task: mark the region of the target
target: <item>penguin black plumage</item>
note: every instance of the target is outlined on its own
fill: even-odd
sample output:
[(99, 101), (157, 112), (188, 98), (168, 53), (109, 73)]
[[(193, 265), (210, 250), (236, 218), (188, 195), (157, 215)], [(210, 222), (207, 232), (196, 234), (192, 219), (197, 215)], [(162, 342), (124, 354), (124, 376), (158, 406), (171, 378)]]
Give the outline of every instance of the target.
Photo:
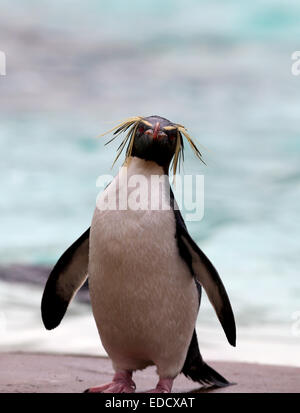
[[(189, 234), (176, 202), (168, 180), (169, 167), (172, 161), (174, 175), (183, 152), (183, 136), (187, 139), (196, 155), (202, 160), (200, 153), (184, 127), (159, 116), (130, 118), (113, 129), (116, 138), (122, 132), (128, 131), (119, 148), (118, 157), (127, 144), (126, 159), (118, 174), (98, 199), (91, 227), (62, 255), (49, 276), (42, 299), (42, 318), (47, 329), (53, 329), (60, 323), (72, 298), (88, 276), (93, 313), (103, 345), (112, 361), (116, 373), (112, 382), (89, 389), (89, 392), (132, 392), (136, 389), (132, 377), (132, 372), (156, 364), (159, 381), (153, 392), (170, 392), (175, 377), (181, 372), (194, 381), (219, 387), (229, 385), (228, 381), (203, 361), (199, 350), (195, 327), (201, 296), (201, 286), (203, 286), (217, 314), (230, 344), (235, 346), (236, 336), (235, 322), (229, 299), (217, 271)], [(145, 208), (135, 208), (129, 201), (135, 200), (135, 189), (128, 183), (140, 175), (151, 189), (140, 193)], [(159, 191), (155, 192), (151, 181), (152, 177), (161, 177)], [(121, 199), (127, 201), (126, 208), (115, 208), (116, 199), (120, 203)], [(151, 197), (155, 193), (159, 207), (153, 210)], [(167, 202), (169, 209), (163, 207)]]

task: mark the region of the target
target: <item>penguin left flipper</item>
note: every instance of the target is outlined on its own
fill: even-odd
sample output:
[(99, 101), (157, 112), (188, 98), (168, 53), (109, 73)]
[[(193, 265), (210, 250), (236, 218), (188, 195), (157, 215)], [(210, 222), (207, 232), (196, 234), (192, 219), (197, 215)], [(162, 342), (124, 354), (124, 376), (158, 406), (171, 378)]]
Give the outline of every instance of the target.
[(173, 207), (176, 223), (176, 235), (179, 252), (182, 258), (188, 266), (192, 275), (196, 278), (206, 291), (208, 297), (216, 312), (218, 318), (222, 326), (226, 336), (229, 342), (232, 346), (236, 346), (236, 329), (234, 316), (229, 299), (224, 286), (218, 273), (210, 261), (191, 237), (187, 230), (187, 228), (180, 212), (175, 202), (173, 193), (171, 193), (171, 199), (173, 202)]
[(41, 304), (42, 318), (45, 327), (49, 330), (53, 329), (59, 325), (65, 313), (70, 302), (76, 293), (86, 280), (87, 276), (88, 263), (89, 245), (89, 241), (90, 227), (64, 252), (54, 267), (47, 281), (43, 295)]

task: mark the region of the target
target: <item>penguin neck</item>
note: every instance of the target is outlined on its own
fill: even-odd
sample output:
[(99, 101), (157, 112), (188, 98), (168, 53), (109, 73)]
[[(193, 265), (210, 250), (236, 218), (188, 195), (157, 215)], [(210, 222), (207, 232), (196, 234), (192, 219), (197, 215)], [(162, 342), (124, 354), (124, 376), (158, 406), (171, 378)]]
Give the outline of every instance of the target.
[(146, 176), (157, 175), (161, 176), (162, 175), (169, 175), (168, 171), (169, 165), (166, 167), (160, 165), (154, 161), (147, 160), (133, 156), (129, 156), (125, 161), (121, 169), (127, 168), (127, 173), (129, 177), (133, 175), (142, 175)]
[(168, 174), (165, 174), (164, 168), (153, 161), (147, 161), (137, 157), (129, 157), (123, 165), (112, 184), (108, 186), (108, 191), (112, 191), (116, 196), (116, 204), (122, 210), (126, 209), (135, 211), (139, 210), (143, 211), (160, 210), (170, 210), (170, 186)]
[(156, 163), (164, 169), (164, 174), (168, 175), (169, 166), (174, 155), (174, 151), (170, 150), (170, 148), (164, 146), (160, 148), (159, 146), (151, 145), (143, 149), (137, 148), (134, 140), (132, 149), (129, 157), (134, 157), (139, 158), (146, 161), (151, 161)]

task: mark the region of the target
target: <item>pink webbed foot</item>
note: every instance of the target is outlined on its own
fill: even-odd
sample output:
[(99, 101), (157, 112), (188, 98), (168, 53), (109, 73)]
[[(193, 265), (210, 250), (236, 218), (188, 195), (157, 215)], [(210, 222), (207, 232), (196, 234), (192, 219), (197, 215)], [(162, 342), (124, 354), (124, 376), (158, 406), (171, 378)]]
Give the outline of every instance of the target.
[(155, 389), (149, 390), (148, 389), (147, 393), (170, 393), (171, 391), (174, 379), (167, 378), (163, 378), (159, 380)]
[(135, 384), (132, 379), (132, 372), (126, 371), (120, 371), (115, 374), (112, 382), (98, 386), (90, 388), (85, 391), (87, 393), (131, 393), (135, 392), (135, 388), (136, 388)]

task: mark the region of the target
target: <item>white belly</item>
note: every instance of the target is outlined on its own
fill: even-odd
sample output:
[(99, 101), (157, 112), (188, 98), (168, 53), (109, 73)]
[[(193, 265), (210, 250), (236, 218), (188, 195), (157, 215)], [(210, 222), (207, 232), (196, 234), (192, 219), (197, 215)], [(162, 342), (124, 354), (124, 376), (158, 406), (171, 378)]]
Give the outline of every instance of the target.
[(179, 256), (175, 235), (175, 218), (172, 210), (164, 211), (135, 211), (131, 210), (119, 211), (101, 211), (96, 208), (91, 228), (90, 241), (89, 282), (93, 311), (103, 345), (111, 358), (116, 369), (139, 369), (151, 364), (157, 365), (159, 374), (163, 376), (176, 376), (180, 371), (184, 362), (195, 324), (198, 310), (198, 298), (196, 286), (187, 266)]

